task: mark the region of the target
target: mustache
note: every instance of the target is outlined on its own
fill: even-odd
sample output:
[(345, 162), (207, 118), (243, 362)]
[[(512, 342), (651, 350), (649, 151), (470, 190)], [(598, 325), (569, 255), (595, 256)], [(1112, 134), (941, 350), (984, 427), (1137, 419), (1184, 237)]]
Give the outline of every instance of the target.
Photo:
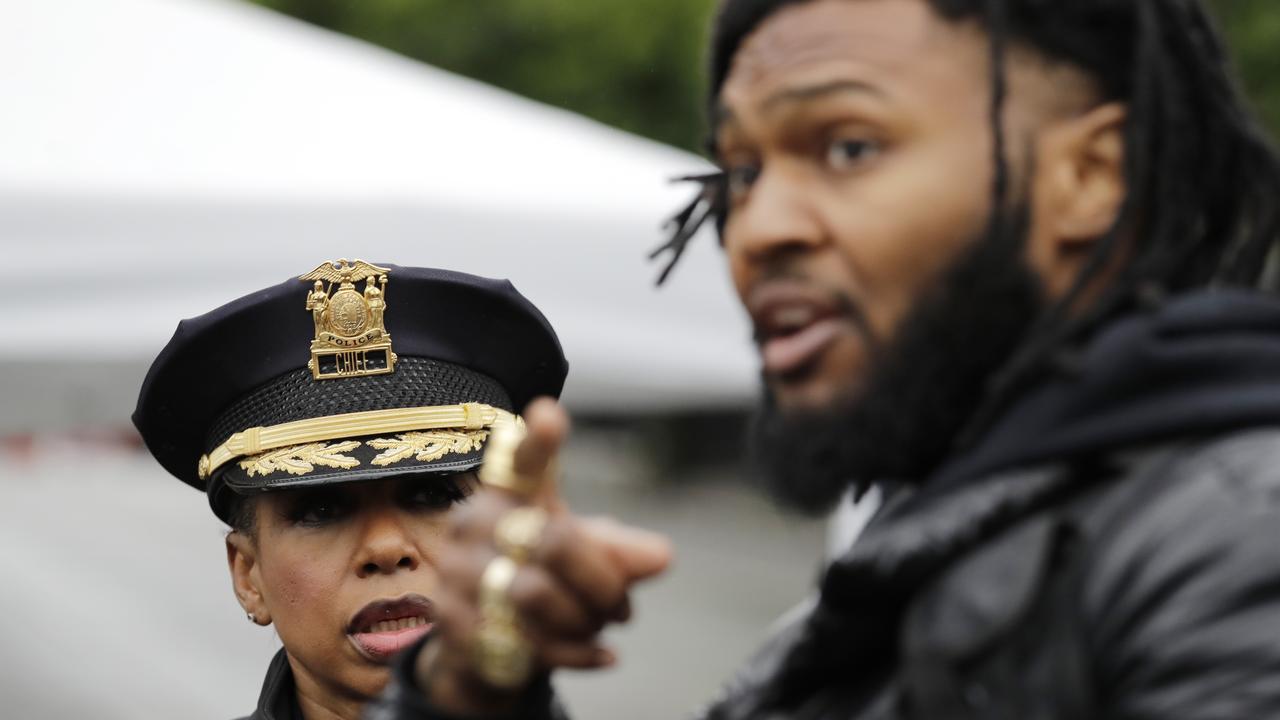
[[(754, 292), (755, 288), (773, 283), (792, 283), (814, 289), (820, 294), (837, 310), (838, 314), (847, 318), (865, 343), (873, 358), (880, 357), (883, 343), (873, 327), (863, 305), (842, 289), (831, 287), (814, 280), (805, 274), (792, 268), (777, 268), (769, 271), (753, 284), (750, 292)], [(752, 340), (758, 347), (767, 339), (765, 330), (752, 318)]]

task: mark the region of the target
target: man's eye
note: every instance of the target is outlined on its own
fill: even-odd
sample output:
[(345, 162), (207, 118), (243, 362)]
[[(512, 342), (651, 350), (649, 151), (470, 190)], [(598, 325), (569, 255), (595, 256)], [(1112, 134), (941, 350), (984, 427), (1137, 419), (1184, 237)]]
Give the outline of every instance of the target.
[(840, 139), (832, 142), (827, 147), (825, 161), (829, 168), (839, 171), (850, 169), (878, 155), (880, 151), (879, 144), (868, 140), (858, 139)]
[(761, 171), (758, 165), (737, 165), (728, 167), (725, 172), (728, 193), (731, 199), (739, 198), (746, 195), (759, 177)]

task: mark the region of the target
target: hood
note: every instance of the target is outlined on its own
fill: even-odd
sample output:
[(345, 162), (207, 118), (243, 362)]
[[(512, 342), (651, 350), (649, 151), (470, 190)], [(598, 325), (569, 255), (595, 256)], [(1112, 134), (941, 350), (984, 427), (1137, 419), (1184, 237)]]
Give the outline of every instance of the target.
[(1200, 291), (1173, 299), (1156, 311), (1128, 316), (1107, 326), (1086, 347), (1081, 364), (1069, 373), (1057, 371), (1012, 404), (976, 444), (940, 469), (930, 484), (936, 487), (949, 486), (998, 471), (1050, 461), (1060, 461), (1185, 437), (1203, 436), (1232, 429), (1280, 423), (1280, 300), (1266, 294), (1240, 290)]

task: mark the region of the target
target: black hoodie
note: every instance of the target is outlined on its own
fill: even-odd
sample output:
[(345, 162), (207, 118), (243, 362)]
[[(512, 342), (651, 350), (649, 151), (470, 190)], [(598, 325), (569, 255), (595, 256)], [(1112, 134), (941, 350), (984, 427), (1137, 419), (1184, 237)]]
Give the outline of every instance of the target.
[(1205, 436), (1237, 428), (1280, 424), (1280, 301), (1270, 295), (1234, 290), (1200, 292), (1175, 299), (1155, 312), (1127, 317), (1106, 328), (1088, 347), (1076, 372), (1055, 374), (1012, 405), (973, 448), (948, 462), (930, 481), (931, 486), (949, 488), (995, 472), (1021, 466), (1063, 461), (1190, 436)]

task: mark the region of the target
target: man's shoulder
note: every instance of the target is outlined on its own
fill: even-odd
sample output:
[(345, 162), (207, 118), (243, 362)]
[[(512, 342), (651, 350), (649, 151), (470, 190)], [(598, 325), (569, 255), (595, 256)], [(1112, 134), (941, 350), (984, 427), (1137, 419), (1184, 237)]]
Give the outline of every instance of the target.
[(1122, 624), (1157, 606), (1182, 608), (1232, 602), (1228, 596), (1280, 576), (1280, 493), (1280, 427), (1219, 434), (1213, 437), (1154, 446), (1128, 454), (1119, 473), (1065, 504), (1034, 513), (956, 561), (934, 582), (927, 596), (937, 601), (918, 607), (917, 615), (930, 617), (929, 628), (945, 628), (955, 647), (977, 646), (988, 627), (992, 633), (1025, 613), (1050, 586), (1079, 600), (1082, 618), (1106, 630), (1112, 621)]
[(1085, 505), (1077, 516), (1083, 541), (1078, 585), (1073, 588), (1082, 637), (1086, 638), (1100, 692), (1112, 698), (1117, 713), (1129, 717), (1260, 717), (1274, 709), (1277, 696), (1273, 673), (1280, 665), (1280, 645), (1272, 632), (1280, 620), (1280, 492), (1280, 428), (1258, 428), (1217, 434), (1211, 438), (1177, 443), (1150, 454)]
[(1136, 464), (1129, 475), (1102, 493), (1082, 517), (1086, 548), (1081, 600), (1101, 645), (1149, 646), (1194, 622), (1237, 615), (1257, 603), (1267, 608), (1263, 614), (1280, 619), (1280, 586), (1275, 584), (1280, 572), (1280, 498), (1280, 427), (1242, 430), (1192, 442), (1183, 442)]
[(1179, 545), (1184, 541), (1201, 544), (1210, 538), (1190, 531), (1196, 528), (1216, 528), (1222, 536), (1233, 536), (1242, 528), (1227, 521), (1234, 517), (1255, 517), (1260, 514), (1280, 512), (1280, 426), (1240, 430), (1194, 440), (1186, 440), (1138, 453), (1117, 481), (1111, 482), (1084, 502), (1078, 517), (1094, 543), (1103, 547), (1159, 540)]
[[(950, 566), (911, 606), (904, 643), (909, 657), (934, 668), (939, 658), (954, 658), (967, 667), (1000, 667), (1016, 655), (1026, 673), (1043, 672), (1045, 677), (1096, 678), (1099, 692), (1136, 711), (1126, 717), (1202, 717), (1173, 710), (1191, 698), (1217, 697), (1212, 686), (1251, 688), (1256, 697), (1274, 698), (1274, 670), (1280, 666), (1280, 648), (1272, 630), (1280, 621), (1280, 485), (1280, 427), (1225, 433), (1209, 438), (1166, 444), (1130, 454), (1119, 475), (1095, 483), (1094, 489), (1065, 504), (1034, 513)], [(1240, 699), (1226, 703), (1232, 710), (1214, 717), (1261, 717)], [(1081, 700), (1072, 685), (1054, 680), (1045, 685), (1071, 691), (1055, 694), (1055, 703)], [(1204, 680), (1166, 683), (1167, 678), (1194, 677)], [(1024, 654), (1030, 644), (1043, 652)]]

